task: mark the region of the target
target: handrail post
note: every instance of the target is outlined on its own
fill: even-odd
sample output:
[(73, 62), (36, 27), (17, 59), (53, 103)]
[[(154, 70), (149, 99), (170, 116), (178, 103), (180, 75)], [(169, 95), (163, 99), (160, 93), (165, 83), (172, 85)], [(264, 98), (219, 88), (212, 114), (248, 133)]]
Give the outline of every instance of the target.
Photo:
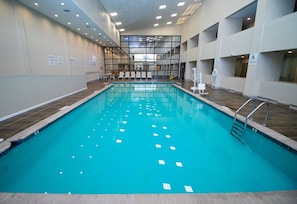
[(270, 109), (270, 107), (269, 103), (266, 103), (266, 111), (264, 123), (263, 125), (266, 126), (269, 113)]

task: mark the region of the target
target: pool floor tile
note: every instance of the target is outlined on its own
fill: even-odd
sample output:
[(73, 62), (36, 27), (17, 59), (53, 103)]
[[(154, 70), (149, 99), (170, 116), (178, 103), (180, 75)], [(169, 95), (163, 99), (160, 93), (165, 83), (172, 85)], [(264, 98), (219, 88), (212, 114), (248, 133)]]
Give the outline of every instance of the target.
[(191, 192), (192, 194), (193, 190), (191, 186), (187, 186), (185, 185), (184, 187), (186, 192)]
[(163, 183), (163, 189), (166, 190), (171, 190), (171, 185), (168, 183)]

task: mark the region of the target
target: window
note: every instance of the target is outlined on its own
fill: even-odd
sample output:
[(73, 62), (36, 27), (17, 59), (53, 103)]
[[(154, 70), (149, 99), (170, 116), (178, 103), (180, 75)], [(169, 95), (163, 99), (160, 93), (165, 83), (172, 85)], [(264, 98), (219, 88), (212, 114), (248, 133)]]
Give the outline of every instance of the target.
[(154, 78), (159, 77), (167, 77), (173, 75), (178, 75), (180, 54), (181, 38), (180, 36), (149, 36), (139, 35), (135, 36), (129, 35), (122, 35), (121, 38), (121, 48), (105, 48), (105, 62), (106, 72), (113, 72), (117, 73), (120, 71), (149, 71), (153, 73)]
[(297, 83), (297, 54), (290, 53), (285, 55), (284, 58), (283, 64), (279, 81), (293, 82)]
[(235, 72), (234, 76), (237, 77), (246, 77), (247, 70), (248, 66), (248, 62), (249, 56), (247, 55), (245, 56), (237, 57), (236, 62)]

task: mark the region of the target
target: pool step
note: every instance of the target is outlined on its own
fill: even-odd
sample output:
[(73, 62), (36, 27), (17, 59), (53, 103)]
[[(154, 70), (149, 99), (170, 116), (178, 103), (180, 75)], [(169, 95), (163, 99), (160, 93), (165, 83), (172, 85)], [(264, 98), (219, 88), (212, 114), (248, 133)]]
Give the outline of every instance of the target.
[(242, 141), (241, 139), (243, 136), (245, 131), (245, 127), (244, 124), (237, 120), (235, 120), (232, 126), (231, 132), (231, 136), (232, 135), (241, 141)]

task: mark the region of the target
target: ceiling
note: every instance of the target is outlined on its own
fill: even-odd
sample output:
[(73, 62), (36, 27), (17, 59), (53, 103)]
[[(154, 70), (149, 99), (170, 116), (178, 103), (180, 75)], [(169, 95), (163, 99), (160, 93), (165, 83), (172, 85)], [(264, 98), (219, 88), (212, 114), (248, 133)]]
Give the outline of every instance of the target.
[[(185, 21), (196, 9), (194, 7), (201, 4), (202, 0), (99, 0), (108, 14), (116, 12), (118, 16), (109, 16), (118, 30), (123, 29), (126, 30), (119, 33), (124, 35), (125, 31), (130, 32), (136, 31), (136, 30), (176, 25), (181, 16)], [(88, 13), (84, 12), (76, 3), (71, 0), (20, 0), (18, 1), (47, 17), (65, 26), (94, 42), (99, 44), (104, 47), (118, 47), (118, 45), (89, 17)], [(189, 8), (194, 8), (194, 11), (189, 11), (186, 15), (185, 12)], [(166, 5), (166, 9), (159, 9), (160, 5)], [(185, 3), (181, 6), (176, 6), (181, 2)], [(162, 17), (160, 19), (156, 19), (157, 15)], [(117, 22), (121, 22), (121, 25), (116, 25)], [(171, 14), (177, 15), (172, 18)], [(158, 26), (154, 26), (154, 24), (158, 24)], [(184, 13), (186, 16), (182, 17)]]
[[(155, 28), (154, 24), (159, 24), (158, 28), (170, 25), (175, 25), (186, 9), (190, 6), (196, 4), (200, 4), (203, 0), (101, 0), (104, 7), (108, 13), (117, 12), (118, 15), (111, 18), (113, 22), (121, 22), (122, 25), (117, 26), (120, 30), (122, 27), (126, 31), (145, 29), (150, 28)], [(162, 5), (166, 5), (166, 9), (158, 9)], [(183, 2), (184, 4), (182, 6), (178, 6), (178, 4)], [(162, 17), (160, 19), (156, 19), (157, 15)], [(175, 15), (172, 17), (173, 13)], [(166, 23), (171, 22), (171, 24)]]

